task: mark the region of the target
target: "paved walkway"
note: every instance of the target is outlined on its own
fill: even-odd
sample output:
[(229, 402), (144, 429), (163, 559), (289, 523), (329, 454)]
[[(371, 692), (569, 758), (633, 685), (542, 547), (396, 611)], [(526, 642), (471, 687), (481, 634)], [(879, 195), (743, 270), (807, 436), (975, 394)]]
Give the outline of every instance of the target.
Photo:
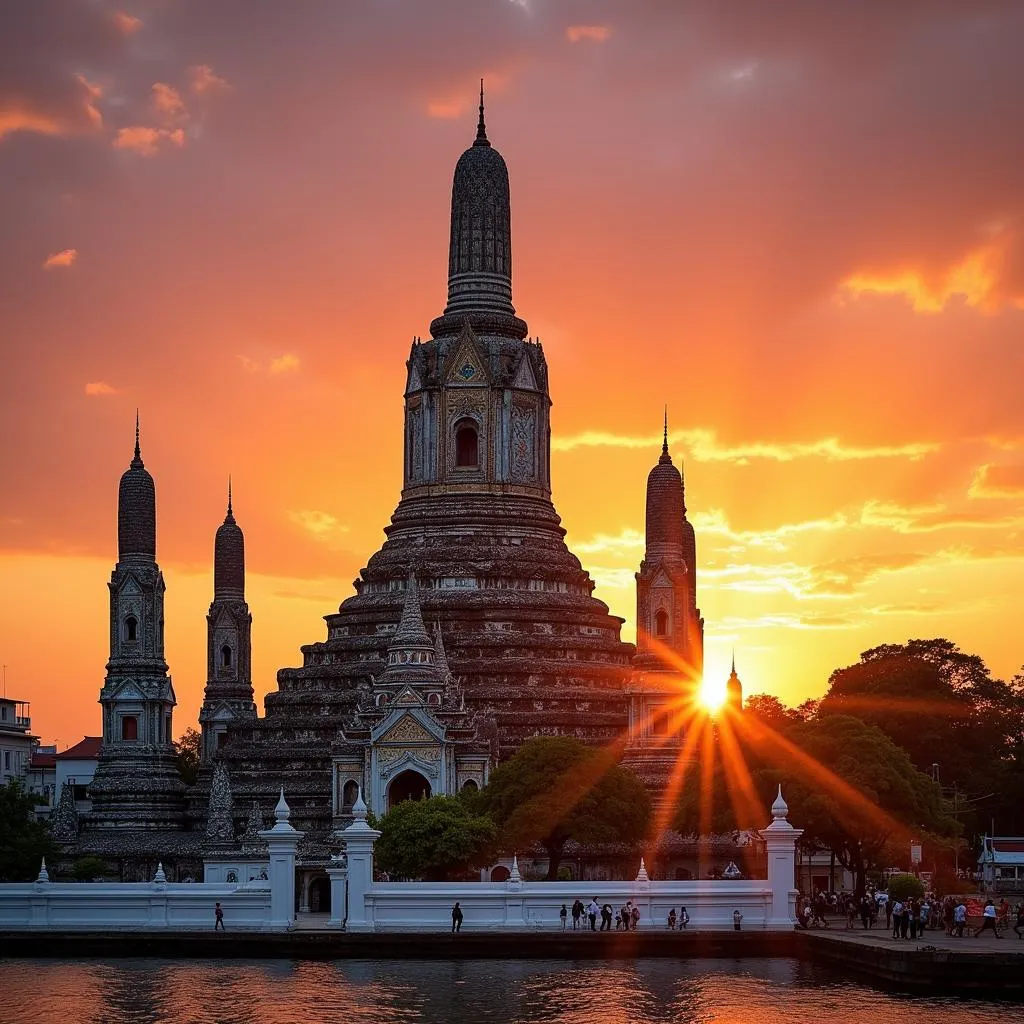
[(869, 947), (889, 949), (921, 950), (928, 948), (954, 952), (979, 953), (1017, 954), (1024, 958), (1024, 941), (1019, 940), (1011, 928), (999, 931), (1002, 938), (996, 939), (991, 932), (985, 932), (976, 939), (965, 930), (964, 938), (948, 937), (943, 929), (928, 930), (924, 936), (914, 939), (894, 939), (890, 929), (879, 927), (871, 929), (862, 929), (859, 924), (855, 929), (845, 929), (845, 922), (839, 922), (826, 929), (810, 929), (807, 933)]

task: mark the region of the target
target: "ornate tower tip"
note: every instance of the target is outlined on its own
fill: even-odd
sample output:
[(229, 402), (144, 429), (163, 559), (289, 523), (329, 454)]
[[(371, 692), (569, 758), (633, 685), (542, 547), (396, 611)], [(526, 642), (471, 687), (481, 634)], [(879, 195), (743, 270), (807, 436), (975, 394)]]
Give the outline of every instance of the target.
[(484, 81), (481, 77), (480, 84), (480, 92), (479, 115), (477, 134), (473, 145), (486, 146), (490, 145), (486, 132), (484, 114)]
[(228, 492), (227, 515), (229, 519), (233, 518), (232, 489), (232, 481), (231, 476), (229, 473), (228, 482)]
[(367, 806), (363, 798), (361, 785), (358, 789), (357, 798), (352, 807), (352, 812), (353, 816), (356, 821), (365, 821), (367, 817), (368, 811)]
[(132, 464), (133, 466), (137, 465), (142, 466), (140, 442), (140, 422), (139, 411), (137, 407), (136, 412), (134, 456)]

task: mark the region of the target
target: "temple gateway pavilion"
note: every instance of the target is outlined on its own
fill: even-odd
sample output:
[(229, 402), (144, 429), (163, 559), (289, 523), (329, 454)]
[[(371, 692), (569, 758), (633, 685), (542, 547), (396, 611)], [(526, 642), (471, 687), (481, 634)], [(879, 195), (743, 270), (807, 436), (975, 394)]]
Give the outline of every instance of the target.
[[(69, 853), (94, 853), (119, 862), (125, 879), (150, 877), (159, 860), (170, 877), (240, 877), (263, 857), (258, 836), (283, 786), (295, 827), (306, 834), (298, 854), (304, 904), (326, 899), (325, 867), (359, 791), (378, 815), (402, 799), (485, 786), (492, 769), (531, 736), (568, 734), (594, 746), (625, 739), (623, 758), (659, 796), (683, 741), (669, 707), (699, 681), (703, 666), (703, 621), (697, 606), (695, 535), (686, 515), (683, 480), (666, 441), (646, 484), (646, 552), (637, 573), (637, 647), (620, 640), (622, 622), (594, 594), (595, 584), (567, 545), (551, 493), (548, 369), (543, 349), (513, 307), (510, 197), (507, 164), (486, 136), (482, 98), (476, 139), (457, 161), (452, 188), (447, 303), (426, 340), (414, 339), (406, 365), (403, 488), (383, 542), (354, 581), (355, 592), (326, 618), (327, 636), (302, 647), (302, 667), (282, 669), (259, 717), (251, 679), (251, 617), (245, 597), (244, 538), (230, 499), (214, 543), (214, 592), (208, 615), (208, 677), (201, 709), (202, 763), (198, 784), (186, 792), (174, 768), (172, 716), (176, 701), (164, 654), (163, 578), (156, 560), (155, 488), (138, 444), (118, 494), (118, 559), (110, 581), (110, 657), (102, 693), (103, 745), (92, 791), (93, 811), (79, 821), (67, 806), (55, 818)], [(736, 678), (730, 699), (741, 700)]]

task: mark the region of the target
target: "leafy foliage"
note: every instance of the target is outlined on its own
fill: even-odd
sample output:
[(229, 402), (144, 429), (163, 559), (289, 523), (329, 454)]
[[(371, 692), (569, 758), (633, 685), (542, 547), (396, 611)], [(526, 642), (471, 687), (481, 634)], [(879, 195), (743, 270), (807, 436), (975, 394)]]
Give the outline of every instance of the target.
[(174, 744), (179, 773), (184, 783), (189, 786), (196, 785), (200, 763), (201, 735), (199, 731), (190, 726)]
[(892, 876), (888, 882), (887, 890), (890, 900), (904, 901), (908, 899), (919, 899), (925, 895), (925, 884), (913, 874), (904, 873)]
[(513, 757), (498, 767), (476, 799), (480, 807), (493, 818), (499, 829), (503, 846), (507, 849), (523, 849), (539, 842), (544, 848), (549, 859), (548, 880), (556, 880), (564, 848), (570, 838), (585, 843), (637, 842), (645, 835), (651, 814), (651, 799), (645, 787), (634, 774), (616, 763), (617, 751), (591, 749), (571, 737), (536, 737), (523, 744)]
[(380, 869), (402, 878), (436, 881), (457, 880), (475, 868), (484, 867), (494, 859), (496, 828), (490, 818), (471, 809), (465, 801), (457, 797), (437, 796), (423, 800), (406, 800), (393, 807), (379, 822), (381, 835), (375, 846), (375, 862)]
[(35, 800), (17, 780), (10, 780), (6, 786), (0, 787), (0, 882), (30, 881), (36, 877), (43, 857), (55, 858), (59, 852), (47, 825), (36, 820), (34, 814)]
[(101, 858), (94, 856), (84, 856), (75, 860), (72, 866), (72, 875), (77, 882), (90, 882), (106, 873), (106, 864)]

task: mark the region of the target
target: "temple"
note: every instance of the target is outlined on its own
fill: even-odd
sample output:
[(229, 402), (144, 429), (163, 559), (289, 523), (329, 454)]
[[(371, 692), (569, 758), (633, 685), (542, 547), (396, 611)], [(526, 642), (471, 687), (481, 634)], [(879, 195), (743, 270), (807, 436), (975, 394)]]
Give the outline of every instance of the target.
[[(200, 777), (185, 797), (171, 774), (170, 713), (175, 701), (162, 651), (162, 578), (155, 562), (155, 492), (138, 454), (122, 480), (119, 506), (120, 558), (112, 582), (112, 655), (103, 692), (104, 742), (89, 829), (152, 818), (180, 834), (162, 859), (169, 872), (197, 871), (203, 859), (237, 875), (259, 858), (258, 831), (284, 788), (295, 827), (305, 834), (297, 859), (304, 905), (321, 895), (336, 830), (350, 823), (357, 793), (379, 815), (399, 800), (484, 786), (493, 768), (533, 735), (569, 735), (594, 746), (623, 741), (623, 759), (658, 793), (679, 755), (684, 732), (679, 710), (703, 671), (703, 622), (696, 601), (696, 542), (686, 511), (682, 476), (669, 451), (667, 420), (661, 454), (646, 483), (646, 551), (637, 576), (637, 645), (621, 640), (622, 620), (594, 595), (595, 584), (567, 545), (551, 493), (548, 369), (543, 350), (513, 306), (510, 188), (506, 163), (487, 137), (482, 95), (476, 137), (457, 162), (453, 178), (446, 306), (430, 325), (430, 339), (414, 338), (405, 366), (403, 489), (383, 542), (354, 581), (355, 592), (326, 617), (326, 636), (303, 647), (301, 667), (281, 669), (260, 718), (253, 703), (250, 612), (245, 599), (245, 545), (229, 491), (226, 517), (215, 533), (213, 601), (208, 613), (208, 676), (199, 719), (202, 732)], [(145, 792), (134, 782), (137, 744), (146, 744)]]

